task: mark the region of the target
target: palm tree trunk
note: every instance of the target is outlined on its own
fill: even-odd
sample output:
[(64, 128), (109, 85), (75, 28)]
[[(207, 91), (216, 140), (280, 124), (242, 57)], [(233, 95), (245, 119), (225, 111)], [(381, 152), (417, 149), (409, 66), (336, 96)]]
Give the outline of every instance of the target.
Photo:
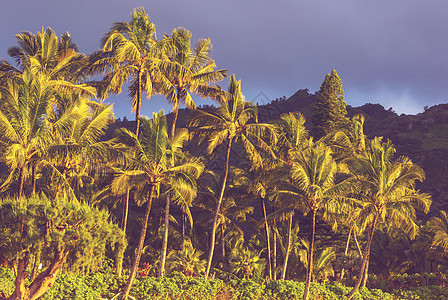
[[(162, 248), (161, 258), (160, 262), (159, 277), (163, 277), (165, 274), (165, 267), (167, 252), (168, 237), (169, 231), (169, 227), (170, 205), (170, 199), (168, 195), (166, 198), (165, 212), (164, 221), (164, 230)], [(174, 137), (176, 124), (177, 120), (178, 110), (178, 102), (175, 106), (174, 113), (174, 117), (171, 130), (171, 139), (175, 138)]]
[(221, 250), (223, 259), (225, 259), (225, 248), (224, 231), (224, 226), (225, 225), (221, 224)]
[(210, 270), (213, 257), (214, 248), (215, 246), (216, 230), (217, 222), (220, 209), (227, 181), (229, 166), (230, 152), (233, 138), (230, 138), (229, 141), (226, 157), (225, 166), (225, 170), (220, 194), (216, 208), (214, 216), (211, 235), (210, 246), (206, 269), (204, 278), (207, 280), (209, 275)]
[(183, 207), (181, 210), (181, 218), (182, 234), (182, 241), (186, 240), (185, 239), (185, 220), (186, 222), (185, 217), (186, 219), (185, 213)]
[(141, 90), (142, 74), (142, 70), (141, 72), (140, 68), (137, 74), (138, 86), (136, 96), (137, 99), (135, 100), (137, 101), (136, 106), (136, 122), (135, 133), (138, 139), (139, 134), (140, 120), (141, 102)]
[(36, 183), (37, 179), (36, 176), (36, 165), (34, 162), (32, 165), (32, 194), (35, 195), (36, 191)]
[(313, 267), (314, 244), (315, 230), (315, 226), (316, 214), (317, 210), (316, 209), (312, 209), (312, 232), (310, 238), (310, 245), (308, 255), (308, 263), (307, 274), (304, 293), (303, 298), (305, 300), (309, 299), (308, 298), (310, 283), (312, 279)]
[(370, 253), (371, 244), (373, 239), (375, 229), (378, 216), (379, 215), (375, 215), (369, 234), (369, 236), (365, 251), (363, 258), (362, 266), (356, 283), (352, 290), (350, 292), (347, 296), (347, 300), (351, 300), (352, 299), (354, 295), (358, 290), (361, 285), (367, 264), (367, 261), (369, 257)]
[(366, 287), (367, 280), (368, 278), (368, 274), (369, 264), (370, 254), (369, 257), (368, 256), (367, 261), (365, 269), (363, 276), (362, 285), (360, 286), (365, 287)]
[(270, 240), (269, 227), (267, 221), (267, 216), (265, 203), (263, 198), (261, 196), (260, 198), (262, 205), (265, 222), (266, 238), (268, 254), (268, 265), (269, 275), (269, 279), (272, 280), (272, 268), (271, 251)]
[[(173, 117), (173, 121), (171, 129), (171, 137), (174, 137), (176, 125), (178, 116), (179, 102), (178, 102), (174, 104), (173, 108), (173, 112), (174, 116)], [(179, 97), (179, 92), (178, 95), (177, 97)]]
[[(276, 280), (276, 276), (277, 260), (277, 234), (276, 230), (273, 230), (273, 254), (272, 252), (273, 260), (273, 279)], [(273, 225), (275, 228), (276, 224), (276, 223), (275, 220)], [(274, 207), (273, 209), (273, 213), (275, 211)]]
[(283, 281), (286, 277), (286, 273), (289, 255), (290, 251), (291, 237), (292, 219), (293, 218), (292, 213), (288, 221), (288, 222), (287, 243), (284, 260), (284, 262), (282, 267), (282, 271), (281, 278)]
[(23, 193), (24, 179), (24, 171), (25, 167), (23, 165), (20, 169), (19, 178), (18, 196), (20, 199)]
[[(123, 200), (122, 215), (122, 217), (121, 228), (124, 233), (123, 238), (123, 243), (125, 243), (126, 239), (127, 222), (129, 206), (130, 188), (126, 189), (126, 193)], [(123, 261), (121, 253), (120, 255), (120, 259), (116, 259), (117, 269), (117, 274), (121, 279), (123, 266), (122, 267)], [(119, 251), (118, 248), (117, 251)]]
[(129, 295), (132, 285), (137, 273), (139, 264), (141, 257), (147, 229), (151, 207), (154, 191), (154, 186), (151, 186), (150, 193), (145, 214), (143, 222), (143, 226), (141, 232), (139, 242), (131, 271), (125, 290), (124, 294), (123, 299), (127, 299)]
[(166, 198), (165, 212), (164, 221), (164, 230), (162, 248), (161, 258), (160, 262), (159, 277), (163, 277), (165, 274), (165, 266), (167, 250), (168, 238), (169, 229), (170, 203), (170, 199), (168, 195)]
[[(348, 253), (349, 244), (350, 242), (352, 230), (352, 228), (350, 228), (347, 240), (344, 254), (345, 256), (346, 257)], [(340, 280), (343, 280), (344, 275), (344, 271), (345, 271), (344, 267), (342, 267), (340, 278)]]
[(358, 254), (359, 255), (361, 259), (363, 259), (363, 255), (361, 249), (361, 248), (358, 241), (357, 236), (355, 231), (353, 231), (353, 235), (356, 246), (357, 246)]
[(127, 224), (127, 220), (128, 216), (129, 204), (130, 190), (129, 187), (126, 191), (126, 195), (125, 196), (123, 205), (122, 210), (122, 219), (121, 228), (125, 234), (126, 235)]

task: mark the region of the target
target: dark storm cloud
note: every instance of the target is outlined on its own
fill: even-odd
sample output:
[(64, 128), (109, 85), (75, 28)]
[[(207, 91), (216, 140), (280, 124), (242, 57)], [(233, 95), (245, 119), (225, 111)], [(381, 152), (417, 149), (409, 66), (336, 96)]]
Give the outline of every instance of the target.
[[(44, 26), (51, 26), (59, 34), (68, 30), (82, 50), (87, 53), (97, 49), (100, 37), (105, 33), (114, 21), (128, 21), (133, 8), (143, 5), (157, 27), (159, 37), (180, 25), (192, 31), (194, 40), (210, 37), (214, 46), (214, 58), (220, 68), (226, 68), (242, 80), (244, 92), (249, 100), (261, 91), (271, 98), (290, 95), (300, 88), (318, 89), (326, 73), (335, 68), (343, 80), (347, 103), (355, 106), (368, 102), (376, 102), (394, 108), (397, 112), (414, 113), (421, 111), (423, 106), (446, 102), (448, 94), (448, 67), (447, 63), (448, 43), (448, 21), (445, 16), (448, 6), (446, 1), (399, 0), (393, 1), (378, 0), (374, 1), (287, 1), (204, 1), (114, 1), (81, 0), (76, 1), (17, 1), (8, 3), (0, 13), (4, 25), (0, 30), (2, 39), (0, 56), (6, 57), (6, 49), (15, 43), (13, 35), (23, 30), (38, 31)], [(155, 107), (146, 104), (148, 110), (156, 110), (165, 102), (159, 99)], [(126, 99), (120, 110), (129, 115)]]

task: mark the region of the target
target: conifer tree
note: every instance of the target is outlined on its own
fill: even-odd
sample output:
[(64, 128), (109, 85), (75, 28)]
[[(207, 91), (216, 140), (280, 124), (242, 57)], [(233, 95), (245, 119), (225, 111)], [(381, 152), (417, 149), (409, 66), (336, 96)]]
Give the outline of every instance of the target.
[(314, 107), (314, 113), (312, 117), (313, 127), (312, 133), (315, 138), (320, 138), (328, 134), (337, 130), (344, 130), (349, 128), (350, 121), (347, 117), (346, 104), (344, 100), (344, 92), (342, 86), (342, 82), (335, 69), (329, 74), (327, 74), (322, 84), (318, 93), (318, 100)]

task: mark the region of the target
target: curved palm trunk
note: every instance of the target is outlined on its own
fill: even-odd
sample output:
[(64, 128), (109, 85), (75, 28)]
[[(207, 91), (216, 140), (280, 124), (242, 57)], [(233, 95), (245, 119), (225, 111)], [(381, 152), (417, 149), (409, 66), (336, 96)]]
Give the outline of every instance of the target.
[(365, 270), (363, 276), (362, 285), (360, 286), (365, 287), (366, 287), (366, 285), (368, 277), (368, 272), (369, 266), (370, 254), (369, 257), (367, 259)]
[(151, 207), (154, 191), (154, 186), (151, 186), (150, 194), (143, 222), (143, 226), (141, 232), (139, 242), (131, 271), (125, 290), (123, 298), (126, 299), (128, 298), (132, 285), (137, 273), (138, 268), (142, 253), (142, 251), (146, 235), (146, 234)]
[(368, 259), (370, 255), (371, 244), (373, 239), (375, 229), (378, 216), (376, 214), (372, 223), (371, 229), (369, 233), (369, 237), (368, 241), (363, 258), (362, 266), (356, 283), (352, 290), (351, 290), (349, 294), (347, 294), (347, 300), (351, 300), (352, 299), (354, 295), (358, 290), (361, 285), (367, 264)]
[(138, 139), (139, 134), (141, 107), (141, 90), (142, 74), (141, 70), (139, 70), (137, 75), (138, 85), (137, 93), (136, 98), (137, 96), (136, 113), (136, 124), (135, 133)]
[(292, 220), (293, 216), (291, 215), (288, 222), (287, 242), (287, 246), (286, 248), (284, 262), (282, 267), (282, 271), (281, 278), (283, 281), (286, 277), (286, 273), (289, 255), (290, 253), (291, 236)]
[(261, 197), (260, 197), (262, 205), (265, 222), (266, 238), (268, 254), (268, 261), (269, 279), (271, 280), (273, 279), (272, 274), (271, 250), (270, 241), (269, 227), (267, 221), (267, 216), (265, 203), (263, 198)]
[(170, 199), (168, 195), (166, 198), (165, 212), (164, 219), (164, 230), (162, 246), (161, 260), (160, 262), (159, 277), (163, 277), (165, 274), (165, 267), (167, 251), (168, 238), (169, 228), (169, 221), (170, 211), (169, 213), (170, 207)]
[(230, 138), (228, 146), (225, 164), (225, 170), (223, 178), (223, 181), (220, 194), (216, 208), (214, 216), (211, 235), (210, 246), (206, 269), (204, 278), (207, 280), (209, 275), (210, 270), (213, 257), (214, 249), (215, 245), (216, 231), (218, 217), (223, 198), (224, 193), (227, 181), (228, 174), (229, 168), (229, 164), (230, 152), (233, 138)]
[(310, 245), (308, 255), (308, 264), (306, 281), (303, 299), (306, 300), (308, 299), (309, 289), (310, 283), (312, 279), (313, 267), (314, 244), (315, 230), (316, 210), (312, 208), (312, 231), (310, 241)]

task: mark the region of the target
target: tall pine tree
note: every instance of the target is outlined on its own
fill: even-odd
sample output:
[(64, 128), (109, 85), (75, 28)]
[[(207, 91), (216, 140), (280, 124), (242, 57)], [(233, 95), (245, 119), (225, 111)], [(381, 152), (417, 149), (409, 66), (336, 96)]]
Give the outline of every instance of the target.
[(328, 134), (337, 130), (345, 130), (349, 129), (350, 120), (347, 116), (346, 103), (344, 100), (344, 92), (342, 86), (342, 82), (335, 69), (329, 74), (327, 74), (322, 84), (318, 93), (318, 100), (314, 107), (314, 113), (312, 117), (313, 127), (312, 133), (315, 138), (318, 139)]

